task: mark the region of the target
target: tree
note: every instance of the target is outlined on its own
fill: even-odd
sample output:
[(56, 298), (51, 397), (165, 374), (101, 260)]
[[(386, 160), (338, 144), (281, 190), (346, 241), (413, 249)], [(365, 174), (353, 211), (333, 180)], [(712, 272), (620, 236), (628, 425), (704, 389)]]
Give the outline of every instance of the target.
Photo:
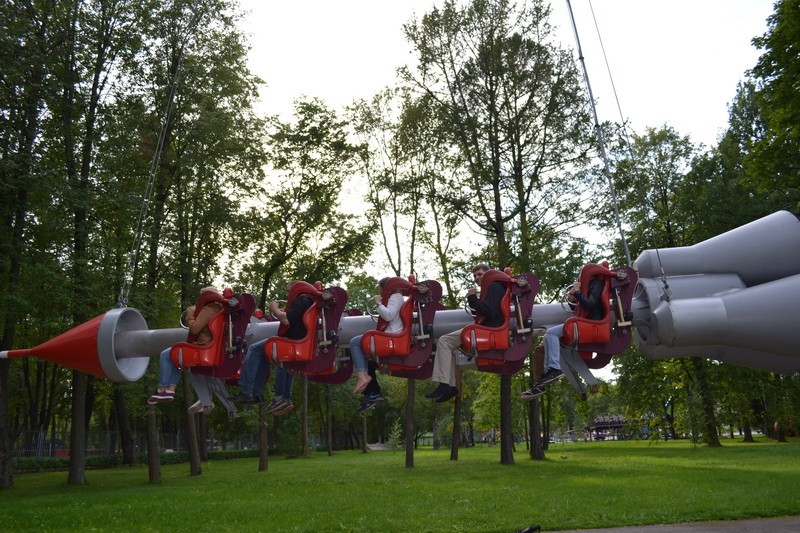
[(751, 72), (758, 84), (756, 95), (761, 118), (764, 126), (763, 136), (753, 142), (753, 150), (746, 155), (748, 178), (758, 186), (759, 192), (775, 196), (778, 208), (796, 211), (800, 205), (800, 135), (800, 104), (797, 98), (797, 74), (800, 67), (800, 0), (779, 0), (774, 4), (774, 13), (767, 18), (768, 28), (765, 34), (753, 39), (753, 44), (763, 52)]
[[(20, 287), (27, 229), (29, 221), (31, 189), (36, 189), (44, 175), (39, 168), (42, 122), (42, 112), (47, 93), (53, 89), (48, 70), (52, 64), (50, 60), (58, 37), (53, 29), (59, 10), (42, 10), (34, 2), (2, 3), (0, 10), (3, 30), (0, 34), (0, 54), (4, 67), (3, 82), (0, 86), (0, 117), (2, 128), (0, 152), (1, 177), (4, 194), (0, 195), (0, 213), (3, 223), (0, 239), (0, 280), (3, 284), (1, 294), (3, 324), (2, 349), (8, 349), (14, 344), (16, 323), (19, 319)], [(9, 380), (11, 365), (10, 360), (0, 360), (0, 488), (10, 488), (13, 484), (11, 464), (11, 447), (16, 432), (9, 422)]]
[(247, 208), (242, 222), (233, 233), (233, 253), (242, 259), (240, 277), (245, 286), (260, 287), (260, 307), (265, 308), (268, 293), (275, 288), (275, 280), (286, 280), (293, 274), (316, 275), (320, 280), (332, 281), (342, 265), (354, 264), (366, 258), (369, 248), (369, 229), (356, 224), (356, 217), (340, 211), (339, 203), (345, 177), (352, 171), (358, 148), (347, 142), (343, 124), (332, 110), (316, 99), (302, 99), (295, 102), (294, 123), (284, 123), (274, 116), (268, 122), (268, 180), (257, 189), (256, 207)]
[[(403, 76), (409, 84), (431, 99), (451, 143), (459, 152), (462, 165), (455, 177), (439, 185), (439, 201), (453, 206), (483, 235), (490, 239), (492, 258), (500, 268), (513, 264), (532, 250), (529, 239), (536, 225), (562, 228), (576, 219), (562, 216), (574, 211), (561, 195), (569, 191), (580, 197), (577, 184), (567, 185), (564, 170), (579, 167), (584, 160), (587, 138), (585, 127), (588, 121), (576, 68), (569, 53), (553, 44), (548, 18), (550, 8), (538, 0), (515, 5), (505, 0), (475, 0), (459, 7), (452, 0), (404, 26), (405, 33), (417, 56), (418, 64), (415, 70), (406, 69)], [(511, 393), (510, 376), (500, 378), (501, 444), (501, 463), (513, 464)]]

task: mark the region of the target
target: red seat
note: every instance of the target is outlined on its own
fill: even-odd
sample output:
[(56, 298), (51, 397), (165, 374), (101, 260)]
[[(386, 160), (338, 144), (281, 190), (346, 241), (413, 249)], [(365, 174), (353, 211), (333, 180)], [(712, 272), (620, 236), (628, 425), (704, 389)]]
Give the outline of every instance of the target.
[(189, 342), (176, 343), (171, 349), (170, 356), (174, 365), (179, 368), (185, 367), (189, 368), (200, 366), (217, 366), (223, 361), (225, 350), (225, 326), (227, 322), (225, 312), (221, 310), (208, 321), (207, 327), (212, 336), (212, 340), (206, 344), (200, 345)]
[(322, 296), (322, 286), (320, 282), (316, 282), (314, 286), (306, 282), (296, 282), (292, 286), (287, 299), (286, 309), (290, 307), (294, 299), (302, 295), (310, 296), (315, 302), (303, 313), (302, 320), (306, 330), (305, 336), (301, 339), (289, 339), (282, 336), (289, 327), (281, 324), (278, 331), (278, 336), (269, 337), (264, 346), (264, 352), (267, 358), (277, 363), (290, 362), (305, 362), (312, 361), (317, 353), (317, 327), (320, 311), (317, 301)]
[(483, 317), (479, 315), (475, 318), (477, 323), (468, 325), (461, 332), (461, 346), (464, 351), (471, 353), (489, 350), (505, 350), (509, 348), (510, 328), (511, 285), (517, 281), (509, 275), (510, 270), (506, 268), (507, 272), (491, 269), (484, 274), (481, 285), (481, 295), (483, 299), (488, 293), (489, 285), (497, 280), (505, 285), (505, 292), (500, 304), (500, 310), (503, 317), (503, 324), (495, 327), (482, 326)]
[(608, 343), (611, 339), (611, 326), (610, 297), (611, 279), (617, 276), (616, 272), (610, 270), (604, 266), (593, 263), (589, 263), (582, 268), (579, 281), (582, 288), (588, 288), (592, 278), (598, 277), (603, 281), (604, 285), (601, 295), (601, 303), (603, 310), (603, 319), (591, 320), (587, 318), (588, 311), (581, 306), (575, 307), (575, 316), (567, 319), (564, 324), (564, 332), (560, 340), (563, 344), (579, 351), (583, 359), (591, 359), (592, 351), (581, 350), (581, 345), (601, 343)]
[(412, 329), (415, 300), (411, 293), (418, 288), (412, 282), (399, 277), (393, 277), (386, 281), (381, 295), (382, 301), (387, 302), (395, 291), (401, 290), (407, 298), (401, 307), (400, 314), (403, 325), (403, 330), (395, 333), (387, 333), (383, 330), (388, 326), (388, 322), (381, 318), (378, 319), (377, 330), (369, 330), (363, 334), (361, 341), (362, 349), (368, 358), (408, 355), (412, 349)]
[(224, 359), (227, 317), (224, 311), (226, 300), (220, 293), (208, 291), (201, 294), (195, 304), (195, 317), (208, 303), (215, 302), (223, 306), (221, 310), (210, 318), (206, 326), (212, 337), (208, 343), (201, 345), (193, 343), (198, 335), (188, 334), (186, 342), (177, 343), (171, 348), (170, 355), (173, 364), (179, 368), (185, 367), (216, 366)]

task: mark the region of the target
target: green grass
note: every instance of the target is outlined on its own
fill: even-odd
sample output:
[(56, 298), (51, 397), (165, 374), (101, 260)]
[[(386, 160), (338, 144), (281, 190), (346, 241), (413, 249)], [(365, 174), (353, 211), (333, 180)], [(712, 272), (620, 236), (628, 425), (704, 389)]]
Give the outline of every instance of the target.
[(15, 489), (0, 492), (0, 530), (194, 531), (514, 531), (538, 522), (546, 530), (623, 526), (713, 520), (729, 520), (797, 514), (800, 507), (800, 440), (786, 444), (725, 441), (724, 448), (693, 447), (685, 441), (653, 444), (642, 442), (552, 444), (545, 461), (530, 461), (524, 449), (518, 452), (515, 467), (499, 465), (499, 447), (461, 449), (459, 462), (449, 461), (449, 451), (417, 450), (414, 469), (404, 468), (404, 452), (339, 452), (333, 458), (318, 452), (305, 459), (271, 458), (268, 472), (257, 472), (258, 459), (240, 459), (204, 463), (202, 476), (190, 477), (187, 464), (162, 466), (162, 484), (149, 485), (146, 467), (88, 471), (86, 486), (67, 486), (65, 472), (15, 475)]

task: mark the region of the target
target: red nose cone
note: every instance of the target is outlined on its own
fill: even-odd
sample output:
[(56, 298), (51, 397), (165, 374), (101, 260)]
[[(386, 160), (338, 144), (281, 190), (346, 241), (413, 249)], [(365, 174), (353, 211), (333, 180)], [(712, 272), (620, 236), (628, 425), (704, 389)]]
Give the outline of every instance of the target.
[(107, 377), (103, 370), (99, 361), (98, 346), (98, 331), (105, 313), (93, 319), (31, 349), (11, 350), (7, 353), (9, 358), (31, 356), (40, 358), (102, 378)]

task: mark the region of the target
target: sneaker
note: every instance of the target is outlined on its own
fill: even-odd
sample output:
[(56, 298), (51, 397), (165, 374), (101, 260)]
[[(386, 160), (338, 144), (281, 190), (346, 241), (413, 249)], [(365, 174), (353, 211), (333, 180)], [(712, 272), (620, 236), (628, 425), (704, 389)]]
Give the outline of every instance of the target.
[(252, 391), (248, 391), (242, 390), (239, 394), (232, 399), (234, 402), (244, 404), (251, 404), (256, 403), (255, 398)]
[(436, 399), (436, 403), (442, 403), (446, 402), (455, 397), (459, 394), (459, 390), (455, 387), (450, 387), (448, 384), (449, 391), (444, 394)]
[(198, 400), (187, 409), (188, 414), (195, 414), (200, 412), (203, 411), (203, 406), (200, 400)]
[(450, 392), (451, 387), (445, 383), (439, 383), (436, 389), (429, 393), (425, 395), (426, 398), (433, 399), (439, 398), (446, 394)]
[(559, 369), (549, 368), (544, 374), (541, 380), (535, 386), (540, 386), (549, 384), (555, 382), (563, 376), (563, 372)]
[(272, 400), (268, 406), (267, 405), (266, 413), (269, 414), (274, 412), (281, 407), (282, 407), (284, 400), (281, 398), (277, 397)]
[(361, 397), (361, 403), (367, 402), (371, 402), (376, 403), (385, 400), (385, 397), (380, 393), (371, 393)]
[(358, 413), (360, 414), (365, 412), (371, 409), (376, 406), (377, 402), (372, 402), (368, 401), (366, 402), (362, 402), (359, 408), (358, 409)]
[(158, 391), (152, 395), (148, 398), (147, 403), (151, 405), (159, 403), (169, 402), (174, 400), (175, 396), (175, 392), (171, 390), (166, 390), (162, 391)]
[(272, 412), (273, 416), (281, 416), (287, 414), (293, 410), (293, 403), (289, 400), (283, 400), (283, 402), (279, 408)]
[(529, 401), (534, 399), (544, 394), (545, 390), (539, 387), (533, 387), (533, 388), (525, 391), (521, 393), (521, 400), (525, 401)]

